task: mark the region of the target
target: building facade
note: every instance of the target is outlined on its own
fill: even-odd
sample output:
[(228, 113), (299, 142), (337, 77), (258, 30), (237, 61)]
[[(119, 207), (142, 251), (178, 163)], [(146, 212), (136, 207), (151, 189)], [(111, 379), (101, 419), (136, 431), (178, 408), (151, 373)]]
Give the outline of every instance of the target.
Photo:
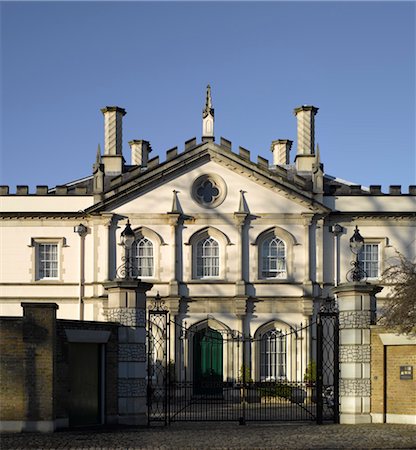
[[(292, 140), (278, 139), (271, 143), (271, 162), (259, 156), (255, 162), (243, 146), (233, 151), (231, 142), (222, 137), (216, 142), (211, 94), (209, 87), (202, 119), (202, 139), (189, 139), (180, 152), (176, 147), (167, 151), (164, 159), (149, 156), (152, 150), (149, 142), (139, 139), (130, 140), (131, 164), (126, 163), (126, 152), (122, 147), (122, 123), (125, 110), (114, 106), (103, 108), (105, 138), (103, 152), (98, 148), (91, 174), (82, 179), (54, 187), (38, 186), (33, 193), (21, 185), (14, 192), (1, 185), (1, 316), (21, 316), (21, 302), (52, 302), (58, 304), (57, 319), (96, 321), (110, 321), (106, 283), (125, 276), (125, 256), (132, 262), (131, 275), (153, 286), (147, 293), (150, 300), (160, 294), (176, 325), (171, 328), (171, 358), (182, 363), (176, 368), (178, 377), (197, 377), (194, 361), (199, 357), (192, 348), (183, 348), (180, 329), (208, 331), (222, 335), (239, 333), (265, 343), (249, 349), (251, 377), (266, 380), (292, 377), (291, 351), (279, 337), (314, 317), (324, 299), (332, 297), (330, 290), (346, 280), (354, 256), (350, 250), (350, 239), (357, 226), (365, 243), (358, 257), (369, 283), (380, 284), (380, 275), (399, 253), (411, 259), (416, 256), (416, 185), (403, 192), (400, 186), (390, 186), (389, 193), (383, 193), (380, 186), (362, 187), (326, 174), (315, 141), (315, 122), (319, 109), (310, 105), (294, 109), (298, 126), (296, 155), (291, 163)], [(220, 376), (226, 380), (232, 377), (230, 362), (233, 358), (223, 347)], [(120, 243), (127, 224), (135, 234), (134, 242), (127, 255)], [(378, 296), (378, 302), (388, 301), (388, 286)], [(278, 337), (273, 346), (267, 345), (271, 337)], [(303, 351), (308, 353), (308, 343), (305, 339)]]

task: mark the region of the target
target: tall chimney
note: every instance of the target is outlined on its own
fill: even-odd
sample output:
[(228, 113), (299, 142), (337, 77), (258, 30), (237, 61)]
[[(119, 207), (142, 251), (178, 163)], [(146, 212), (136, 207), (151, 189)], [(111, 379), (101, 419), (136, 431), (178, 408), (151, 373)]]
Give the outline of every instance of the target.
[(311, 171), (313, 162), (314, 162), (315, 148), (315, 116), (317, 113), (319, 108), (312, 106), (304, 105), (293, 110), (297, 118), (297, 154), (295, 159), (296, 167), (299, 171)]
[(104, 171), (106, 175), (117, 175), (122, 173), (123, 164), (124, 160), (122, 154), (122, 118), (126, 113), (125, 109), (114, 106), (108, 106), (100, 110), (104, 116), (104, 130), (105, 134), (104, 147), (104, 153), (102, 157), (102, 161), (104, 165)]
[(290, 162), (290, 152), (293, 141), (289, 140), (280, 139), (272, 141), (271, 148), (273, 156), (273, 165), (288, 165)]
[(149, 155), (152, 150), (149, 142), (144, 140), (133, 140), (129, 142), (131, 150), (131, 164), (134, 165), (140, 166), (144, 168), (147, 166), (148, 158), (149, 160)]

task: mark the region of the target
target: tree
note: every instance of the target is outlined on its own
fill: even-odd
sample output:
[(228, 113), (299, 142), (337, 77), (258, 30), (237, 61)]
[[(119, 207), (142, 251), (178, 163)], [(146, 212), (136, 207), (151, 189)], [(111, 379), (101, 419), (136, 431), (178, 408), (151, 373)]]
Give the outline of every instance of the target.
[(389, 297), (381, 311), (381, 324), (389, 328), (393, 328), (401, 333), (416, 334), (416, 263), (407, 259), (402, 255), (398, 254), (396, 264), (392, 265), (385, 270), (382, 277), (383, 284), (391, 286), (391, 293)]

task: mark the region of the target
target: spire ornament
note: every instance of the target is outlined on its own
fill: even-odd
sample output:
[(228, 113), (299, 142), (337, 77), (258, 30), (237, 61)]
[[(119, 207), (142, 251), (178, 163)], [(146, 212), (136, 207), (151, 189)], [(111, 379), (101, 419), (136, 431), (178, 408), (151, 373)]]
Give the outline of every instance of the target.
[(101, 154), (101, 149), (100, 144), (98, 144), (97, 149), (96, 155), (96, 159), (94, 164), (93, 167), (94, 171), (95, 171), (99, 168), (102, 163)]
[(214, 140), (214, 110), (212, 106), (211, 88), (208, 83), (206, 93), (206, 100), (205, 107), (202, 114), (203, 124), (202, 136), (203, 140)]
[(212, 105), (211, 88), (209, 84), (207, 85), (206, 96), (206, 103), (205, 107), (203, 111), (203, 118), (205, 118), (209, 115), (212, 115), (210, 116), (214, 117), (214, 108), (213, 110)]

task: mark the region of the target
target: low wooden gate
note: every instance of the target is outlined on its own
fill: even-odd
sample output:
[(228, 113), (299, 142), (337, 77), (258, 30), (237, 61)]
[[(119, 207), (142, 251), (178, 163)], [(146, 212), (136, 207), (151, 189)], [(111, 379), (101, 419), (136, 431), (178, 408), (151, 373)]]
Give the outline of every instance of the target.
[[(205, 328), (188, 329), (170, 321), (169, 313), (161, 308), (148, 311), (148, 412), (149, 424), (167, 424), (177, 421), (235, 421), (241, 424), (252, 421), (313, 421), (317, 423), (338, 422), (338, 317), (336, 312), (323, 311), (318, 314), (316, 321), (298, 326), (285, 331), (271, 330), (253, 338), (231, 330), (212, 329), (207, 322)], [(175, 328), (185, 351), (179, 366), (177, 361), (172, 360), (170, 353), (169, 329)]]

